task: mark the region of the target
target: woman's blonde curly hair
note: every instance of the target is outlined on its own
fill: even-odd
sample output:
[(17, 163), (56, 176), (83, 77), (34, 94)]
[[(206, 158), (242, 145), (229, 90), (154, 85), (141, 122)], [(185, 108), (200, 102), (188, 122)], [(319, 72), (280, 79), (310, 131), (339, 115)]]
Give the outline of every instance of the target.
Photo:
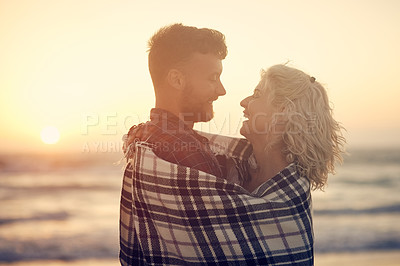
[[(303, 175), (307, 176), (310, 181), (312, 189), (319, 189), (323, 190), (326, 184), (329, 173), (335, 174), (335, 167), (336, 163), (342, 163), (342, 156), (344, 152), (345, 139), (342, 134), (343, 127), (333, 118), (333, 111), (330, 105), (326, 91), (324, 87), (312, 77), (297, 69), (289, 67), (285, 65), (276, 65), (271, 67), (266, 71), (262, 70), (260, 83), (262, 92), (268, 91), (269, 95), (269, 104), (272, 104), (275, 110), (279, 110), (279, 118), (284, 120), (285, 128), (281, 136), (286, 146), (284, 153), (288, 161), (297, 163)], [(282, 123), (281, 119), (278, 123)]]

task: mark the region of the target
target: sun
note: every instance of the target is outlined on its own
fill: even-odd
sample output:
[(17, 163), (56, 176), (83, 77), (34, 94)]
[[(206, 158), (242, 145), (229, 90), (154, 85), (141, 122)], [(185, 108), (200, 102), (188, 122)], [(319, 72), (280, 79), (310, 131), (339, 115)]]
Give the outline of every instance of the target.
[(60, 138), (60, 133), (58, 129), (56, 127), (52, 126), (47, 126), (43, 128), (40, 134), (42, 141), (46, 144), (54, 144), (58, 142)]

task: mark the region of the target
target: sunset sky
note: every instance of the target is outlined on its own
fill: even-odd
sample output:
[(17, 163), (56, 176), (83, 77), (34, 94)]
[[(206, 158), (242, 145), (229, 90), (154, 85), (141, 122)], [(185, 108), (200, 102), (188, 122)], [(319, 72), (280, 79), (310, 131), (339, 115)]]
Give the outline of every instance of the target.
[[(260, 69), (286, 62), (310, 74), (326, 86), (336, 117), (346, 129), (349, 147), (400, 147), (400, 15), (400, 1), (394, 0), (292, 1), (272, 0), (244, 1), (196, 1), (60, 0), (0, 0), (0, 152), (49, 151), (91, 152), (119, 151), (121, 137), (132, 124), (147, 120), (149, 111), (154, 105), (154, 94), (147, 66), (147, 41), (160, 27), (177, 22), (192, 26), (213, 28), (225, 33), (229, 56), (223, 61), (224, 70), (221, 79), (228, 93), (214, 104), (215, 119), (209, 123), (197, 125), (196, 129), (238, 137), (243, 116), (239, 101), (251, 93), (259, 80)], [(60, 138), (56, 144), (45, 144), (41, 137), (41, 130), (47, 126), (52, 126), (59, 130)]]

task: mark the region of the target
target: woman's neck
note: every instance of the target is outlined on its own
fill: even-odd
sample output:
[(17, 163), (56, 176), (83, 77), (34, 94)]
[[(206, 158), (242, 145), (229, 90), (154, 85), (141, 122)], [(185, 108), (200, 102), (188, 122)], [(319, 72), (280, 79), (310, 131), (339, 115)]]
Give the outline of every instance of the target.
[(283, 143), (278, 143), (274, 145), (266, 150), (265, 148), (268, 143), (262, 142), (257, 143), (252, 143), (253, 147), (253, 152), (257, 162), (258, 166), (254, 171), (251, 171), (251, 180), (244, 186), (250, 192), (257, 188), (258, 186), (274, 177), (278, 173), (288, 165), (288, 164), (282, 151), (284, 146)]

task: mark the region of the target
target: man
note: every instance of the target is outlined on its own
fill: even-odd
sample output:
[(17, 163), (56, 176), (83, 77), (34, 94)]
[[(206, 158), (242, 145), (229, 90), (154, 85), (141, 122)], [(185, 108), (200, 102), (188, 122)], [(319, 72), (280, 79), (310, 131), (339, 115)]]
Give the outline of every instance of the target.
[[(226, 93), (220, 79), (222, 71), (222, 60), (227, 56), (227, 49), (224, 35), (216, 30), (204, 28), (200, 29), (179, 24), (175, 24), (161, 28), (149, 41), (149, 54), (148, 58), (149, 68), (155, 92), (155, 108), (150, 111), (150, 122), (140, 126), (140, 132), (133, 126), (128, 134), (127, 143), (132, 143), (134, 138), (152, 144), (152, 149), (159, 158), (180, 165), (199, 170), (218, 177), (222, 177), (222, 171), (215, 155), (211, 152), (207, 138), (201, 136), (192, 129), (195, 122), (207, 122), (213, 118), (213, 102)], [(121, 202), (120, 242), (121, 248), (120, 254), (121, 264), (127, 264), (132, 263), (133, 244), (128, 237), (132, 234), (133, 226), (128, 222), (123, 222), (131, 219), (132, 215), (129, 204), (132, 198), (123, 188)]]

